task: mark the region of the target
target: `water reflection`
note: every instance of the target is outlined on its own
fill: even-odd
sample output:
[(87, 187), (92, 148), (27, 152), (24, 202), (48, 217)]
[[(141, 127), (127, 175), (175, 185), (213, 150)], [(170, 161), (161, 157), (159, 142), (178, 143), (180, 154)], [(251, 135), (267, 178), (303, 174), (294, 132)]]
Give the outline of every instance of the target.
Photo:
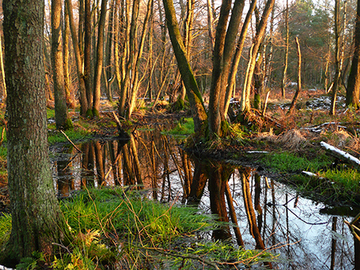
[(334, 214), (322, 214), (323, 205), (301, 197), (292, 190), (272, 179), (261, 176), (252, 168), (194, 159), (177, 146), (177, 141), (170, 137), (161, 135), (158, 129), (154, 131), (140, 131), (128, 141), (119, 139), (94, 141), (79, 145), (80, 152), (68, 145), (54, 148), (52, 158), (53, 173), (59, 197), (67, 197), (74, 191), (85, 187), (112, 186), (119, 185), (145, 189), (149, 197), (163, 202), (176, 201), (197, 206), (210, 213), (217, 214), (219, 220), (226, 222), (213, 232), (212, 238), (232, 241), (236, 245), (251, 249), (272, 249), (274, 253), (280, 253), (281, 262), (267, 265), (269, 268), (290, 269), (353, 269), (355, 254), (353, 237), (344, 222), (345, 217)]

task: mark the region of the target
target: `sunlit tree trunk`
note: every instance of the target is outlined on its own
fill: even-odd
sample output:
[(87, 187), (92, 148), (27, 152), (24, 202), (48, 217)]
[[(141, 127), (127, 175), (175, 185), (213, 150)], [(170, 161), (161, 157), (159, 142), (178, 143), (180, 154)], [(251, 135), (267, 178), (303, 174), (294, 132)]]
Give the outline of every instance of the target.
[(348, 82), (346, 94), (346, 102), (347, 106), (351, 106), (357, 109), (360, 107), (360, 100), (359, 102), (360, 94), (360, 0), (357, 0), (357, 10), (355, 28), (355, 33), (354, 37), (355, 49), (352, 61)]
[(244, 45), (249, 25), (251, 20), (252, 14), (253, 13), (256, 6), (256, 0), (252, 0), (248, 12), (244, 21), (238, 42), (236, 48), (233, 61), (232, 62), (230, 72), (228, 79), (228, 84), (226, 92), (225, 104), (224, 113), (225, 117), (227, 115), (231, 97), (231, 94), (235, 85), (236, 77), (237, 72), (239, 63), (241, 58)]
[(302, 83), (301, 76), (301, 65), (302, 61), (301, 56), (301, 50), (298, 38), (296, 36), (295, 41), (297, 49), (298, 62), (298, 66), (297, 83), (297, 89), (292, 101), (292, 102), (288, 111), (288, 114), (290, 114), (294, 111), (296, 103), (298, 99), (299, 95), (301, 91), (302, 86), (301, 81)]
[[(241, 0), (235, 0), (232, 10), (231, 7), (232, 1), (226, 0), (221, 3), (220, 15), (216, 30), (213, 58), (213, 64), (212, 79), (210, 91), (209, 108), (209, 124), (210, 136), (214, 135), (214, 134), (222, 136), (221, 123), (225, 118), (224, 112), (226, 91), (226, 83), (228, 79), (228, 75), (230, 70), (230, 63), (234, 52), (234, 48), (240, 22), (245, 1)], [(232, 15), (229, 22), (230, 10)]]
[(128, 118), (130, 119), (133, 111), (134, 111), (136, 104), (139, 87), (140, 82), (139, 81), (139, 71), (140, 59), (141, 59), (144, 47), (148, 25), (149, 19), (151, 12), (151, 8), (153, 1), (154, 0), (149, 0), (148, 2), (146, 15), (145, 16), (139, 47), (136, 54), (135, 58), (134, 75), (133, 73), (134, 78), (132, 82), (133, 88), (130, 97), (128, 114)]
[(70, 109), (71, 108), (75, 108), (75, 100), (73, 100), (73, 96), (71, 94), (71, 88), (69, 66), (69, 43), (70, 31), (69, 20), (69, 16), (67, 8), (65, 8), (64, 13), (64, 17), (63, 46), (64, 66), (64, 84), (66, 96), (67, 103)]
[(289, 9), (288, 0), (286, 0), (285, 19), (285, 47), (284, 62), (284, 66), (282, 75), (281, 86), (282, 96), (284, 99), (286, 95), (285, 86), (286, 88), (287, 74), (288, 63), (289, 45)]
[(97, 48), (96, 59), (94, 79), (94, 89), (93, 106), (92, 110), (93, 112), (93, 116), (98, 117), (99, 115), (100, 108), (101, 86), (101, 77), (103, 64), (104, 54), (104, 36), (105, 24), (107, 8), (107, 0), (102, 0), (101, 4), (101, 8), (100, 19), (98, 26), (98, 35)]
[(88, 104), (87, 116), (91, 116), (92, 114), (91, 110), (93, 102), (93, 92), (92, 83), (91, 60), (91, 50), (92, 44), (91, 40), (92, 32), (91, 11), (90, 4), (90, 0), (85, 0), (85, 13), (84, 46), (84, 77), (86, 89), (86, 97)]
[(256, 58), (257, 60), (258, 51), (265, 33), (268, 18), (274, 6), (275, 0), (268, 0), (266, 3), (260, 22), (257, 28), (256, 33), (251, 51), (248, 65), (248, 69), (245, 82), (243, 89), (243, 94), (241, 104), (241, 112), (245, 112), (250, 110), (250, 90), (252, 82), (255, 66)]
[(110, 11), (107, 35), (105, 54), (105, 77), (106, 83), (105, 81), (106, 89), (106, 94), (109, 101), (112, 102), (113, 98), (112, 89), (112, 83), (114, 78), (113, 78), (111, 61), (112, 57), (113, 40), (114, 32), (114, 18), (116, 18), (115, 13), (114, 15), (115, 9), (114, 10), (115, 0), (112, 0), (111, 3), (109, 13)]
[(86, 96), (86, 87), (84, 78), (84, 74), (82, 68), (82, 61), (80, 49), (77, 36), (76, 29), (74, 21), (73, 10), (71, 0), (65, 0), (66, 2), (66, 8), (68, 9), (70, 25), (72, 39), (73, 43), (73, 47), (75, 55), (76, 65), (79, 84), (80, 100), (80, 112), (82, 116), (86, 116), (86, 115), (88, 108), (88, 102)]
[[(124, 78), (121, 84), (121, 90), (119, 106), (118, 110), (121, 116), (125, 116), (125, 106), (126, 100), (129, 95), (131, 88), (131, 81), (134, 75), (135, 55), (137, 52), (136, 44), (137, 42), (138, 17), (139, 13), (140, 1), (138, 0), (134, 0), (132, 6), (132, 11), (129, 36), (129, 45), (128, 43), (129, 57), (126, 64)], [(127, 7), (126, 16), (128, 18), (130, 18), (130, 11)]]
[(194, 120), (194, 127), (196, 132), (200, 130), (202, 124), (207, 118), (206, 112), (203, 104), (202, 97), (188, 60), (186, 56), (186, 52), (179, 29), (176, 17), (175, 9), (172, 0), (163, 0), (164, 5), (165, 9), (166, 18), (169, 34), (177, 61), (180, 72), (186, 89), (190, 104)]
[(213, 25), (214, 21), (213, 14), (213, 8), (211, 2), (211, 0), (207, 0), (207, 6), (208, 24), (208, 28), (210, 43), (210, 48), (212, 52), (214, 48), (215, 37)]
[(332, 90), (332, 96), (330, 110), (330, 115), (335, 115), (336, 113), (336, 106), (337, 92), (339, 87), (341, 71), (340, 70), (340, 24), (340, 14), (339, 16), (340, 8), (340, 0), (335, 0), (335, 15), (334, 20), (335, 28), (334, 26), (335, 38), (335, 73), (334, 82)]
[(54, 86), (55, 106), (55, 114), (56, 128), (65, 130), (72, 127), (71, 121), (68, 117), (67, 111), (66, 96), (64, 82), (63, 55), (62, 38), (61, 11), (62, 13), (61, 0), (51, 0), (51, 27), (52, 31), (51, 54), (51, 61), (52, 65)]
[(1, 34), (0, 37), (0, 60), (1, 72), (3, 88), (3, 98), (6, 99), (7, 94), (6, 87), (5, 76), (4, 65), (3, 58), (2, 43)]
[(42, 252), (46, 258), (54, 249), (53, 243), (61, 243), (62, 237), (66, 232), (66, 227), (55, 194), (48, 152), (45, 89), (44, 81), (45, 77), (43, 58), (44, 30), (44, 1), (40, 0), (26, 1), (8, 0), (3, 2), (4, 21), (3, 25), (5, 41), (5, 63), (6, 83), (8, 91), (7, 103), (8, 121), (7, 139), (8, 159), (8, 183), (12, 221), (11, 235), (4, 252), (0, 254), (0, 263), (15, 267), (22, 257), (31, 257), (34, 251)]

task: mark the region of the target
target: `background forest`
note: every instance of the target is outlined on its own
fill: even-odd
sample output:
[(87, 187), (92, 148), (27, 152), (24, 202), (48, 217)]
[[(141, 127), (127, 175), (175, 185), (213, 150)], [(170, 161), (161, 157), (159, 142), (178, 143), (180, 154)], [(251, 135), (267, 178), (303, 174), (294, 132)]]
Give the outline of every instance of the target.
[[(76, 1), (66, 0), (61, 3), (61, 20), (66, 97), (68, 106), (74, 108), (78, 102), (81, 106), (83, 115), (94, 109), (98, 111), (100, 97), (106, 97), (109, 101), (119, 99), (119, 113), (130, 118), (137, 105), (137, 98), (147, 98), (155, 103), (162, 99), (167, 99), (171, 102), (185, 98), (185, 90), (182, 86), (181, 78), (166, 27), (165, 17), (162, 1), (128, 1), (120, 0), (98, 1), (82, 0)], [(297, 77), (297, 56), (294, 38), (298, 36), (302, 54), (302, 84), (304, 88), (324, 91), (328, 90), (335, 75), (334, 1), (323, 0), (315, 3), (310, 0), (297, 0), (288, 2), (277, 1), (268, 21), (265, 35), (261, 43), (257, 60), (258, 72), (262, 82), (263, 95), (272, 90), (270, 97), (285, 85), (289, 88), (294, 87)], [(189, 61), (205, 101), (211, 84), (212, 56), (215, 28), (219, 14), (220, 2), (202, 1), (181, 1), (174, 2)], [(356, 5), (355, 0), (340, 2), (340, 31), (341, 85), (346, 84), (353, 54)], [(259, 1), (249, 28), (237, 73), (234, 95), (239, 97), (244, 83), (250, 48), (255, 35), (256, 22), (265, 5), (264, 1)], [(48, 106), (53, 106), (54, 97), (53, 77), (51, 65), (51, 3), (46, 0), (45, 43), (44, 49)], [(2, 98), (7, 94), (2, 67), (0, 88)], [(283, 97), (292, 98), (284, 92)], [(69, 14), (67, 4), (71, 6)], [(286, 61), (288, 66), (284, 72)], [(106, 20), (101, 21), (102, 15)]]

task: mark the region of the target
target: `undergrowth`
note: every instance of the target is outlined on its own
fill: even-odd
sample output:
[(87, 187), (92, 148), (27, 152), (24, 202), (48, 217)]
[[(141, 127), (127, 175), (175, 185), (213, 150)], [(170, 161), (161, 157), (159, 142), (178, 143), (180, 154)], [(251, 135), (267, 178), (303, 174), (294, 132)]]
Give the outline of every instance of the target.
[[(66, 221), (73, 237), (71, 244), (67, 246), (57, 243), (61, 250), (47, 263), (54, 269), (175, 269), (201, 269), (205, 268), (226, 269), (235, 266), (247, 266), (276, 260), (276, 257), (267, 251), (247, 250), (235, 247), (232, 243), (224, 242), (212, 242), (210, 232), (219, 226), (212, 215), (200, 213), (198, 209), (172, 204), (163, 204), (146, 199), (146, 191), (127, 192), (124, 188), (105, 188), (81, 191), (71, 198), (61, 201), (60, 205)], [(4, 244), (11, 230), (11, 219), (9, 215), (0, 216), (0, 237)], [(36, 269), (36, 266), (43, 265), (44, 257), (36, 254), (31, 258), (25, 258), (21, 263), (23, 268)]]

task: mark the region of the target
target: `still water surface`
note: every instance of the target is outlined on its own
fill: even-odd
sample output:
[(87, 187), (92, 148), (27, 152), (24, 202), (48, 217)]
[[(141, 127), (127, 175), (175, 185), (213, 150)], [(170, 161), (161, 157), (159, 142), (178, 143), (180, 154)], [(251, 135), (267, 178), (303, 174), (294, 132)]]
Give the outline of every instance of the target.
[(161, 125), (140, 131), (128, 141), (118, 138), (91, 141), (77, 145), (81, 152), (70, 145), (57, 146), (52, 148), (51, 160), (56, 189), (60, 197), (68, 197), (72, 192), (87, 186), (143, 185), (149, 198), (164, 202), (175, 201), (186, 204), (194, 204), (208, 212), (218, 214), (223, 221), (231, 220), (231, 214), (237, 218), (239, 232), (226, 226), (212, 235), (216, 238), (232, 237), (235, 245), (242, 243), (248, 249), (265, 247), (280, 255), (281, 262), (272, 265), (279, 269), (354, 269), (354, 240), (344, 220), (351, 221), (352, 217), (324, 213), (325, 205), (299, 196), (295, 191), (280, 183), (260, 175), (253, 168), (218, 163), (214, 161), (202, 161), (191, 158), (178, 147), (176, 138), (160, 134)]

